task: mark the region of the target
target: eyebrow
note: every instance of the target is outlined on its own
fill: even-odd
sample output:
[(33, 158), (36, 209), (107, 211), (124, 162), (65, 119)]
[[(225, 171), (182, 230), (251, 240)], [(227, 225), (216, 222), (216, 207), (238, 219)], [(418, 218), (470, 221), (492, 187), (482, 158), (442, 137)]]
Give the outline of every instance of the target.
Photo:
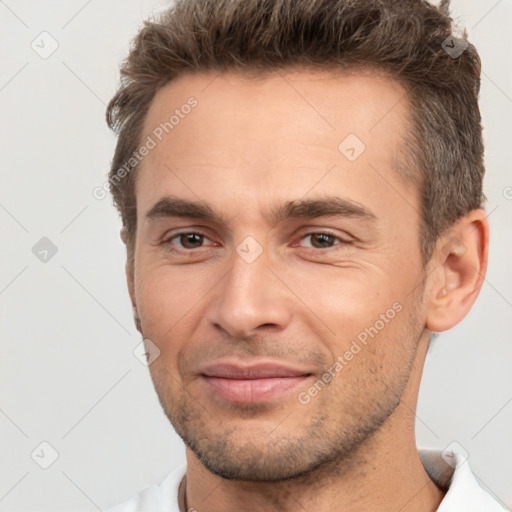
[[(348, 199), (335, 196), (330, 196), (321, 198), (308, 200), (304, 199), (289, 201), (270, 209), (268, 218), (275, 223), (290, 219), (301, 218), (314, 218), (328, 216), (351, 217), (373, 222), (377, 219), (376, 215), (360, 203)], [(205, 202), (200, 201), (196, 202), (173, 196), (166, 196), (158, 201), (146, 214), (146, 218), (150, 220), (168, 217), (178, 217), (207, 220), (225, 224), (224, 216), (215, 212), (213, 208)]]

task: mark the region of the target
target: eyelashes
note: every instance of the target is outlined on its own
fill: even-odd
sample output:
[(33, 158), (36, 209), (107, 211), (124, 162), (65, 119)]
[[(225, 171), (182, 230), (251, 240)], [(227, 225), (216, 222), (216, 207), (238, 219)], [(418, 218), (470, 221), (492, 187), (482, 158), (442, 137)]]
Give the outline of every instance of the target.
[[(297, 246), (320, 251), (325, 251), (336, 247), (350, 244), (350, 241), (329, 230), (321, 230), (304, 233), (299, 239), (299, 242), (292, 244), (293, 248)], [(210, 247), (214, 247), (218, 245), (214, 242), (208, 245), (204, 245), (205, 240), (212, 242), (206, 234), (196, 231), (183, 231), (167, 237), (162, 241), (162, 245), (166, 246), (172, 250), (177, 250), (187, 252), (191, 252)], [(310, 245), (303, 245), (299, 243), (309, 239)]]

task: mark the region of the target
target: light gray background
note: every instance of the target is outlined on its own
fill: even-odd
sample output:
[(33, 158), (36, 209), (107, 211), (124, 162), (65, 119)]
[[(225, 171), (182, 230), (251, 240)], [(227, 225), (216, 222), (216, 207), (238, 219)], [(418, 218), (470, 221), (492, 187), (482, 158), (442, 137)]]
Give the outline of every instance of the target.
[[(0, 269), (0, 299), (3, 316), (2, 331), (0, 419), (1, 438), (0, 511), (99, 511), (160, 480), (184, 460), (184, 448), (161, 411), (147, 369), (131, 353), (141, 340), (134, 327), (124, 277), (124, 249), (118, 236), (120, 223), (109, 197), (97, 201), (91, 190), (104, 182), (116, 141), (104, 122), (105, 105), (116, 89), (118, 66), (143, 19), (166, 3), (154, 0), (60, 1), (0, 0), (2, 64), (0, 71), (1, 132), (0, 139), (2, 258)], [(512, 201), (511, 153), (512, 83), (512, 0), (488, 1), (458, 0), (451, 5), (460, 25), (466, 26), (483, 59), (481, 102), (485, 129), (487, 175), (485, 184), (492, 235), (489, 268), (485, 284), (474, 309), (461, 325), (438, 338), (427, 360), (418, 409), (417, 433), (419, 445), (443, 448), (455, 440), (468, 451), (472, 470), (496, 497), (512, 508), (512, 362), (511, 326), (512, 306), (511, 239)], [(31, 250), (42, 237), (48, 237), (58, 248), (57, 255), (42, 263)], [(52, 42), (39, 34), (46, 30), (58, 43), (58, 49), (45, 60), (31, 48), (32, 40), (47, 52)], [(47, 469), (42, 469), (30, 456), (40, 462), (50, 462), (51, 449), (38, 446), (45, 440), (58, 452), (58, 459)]]

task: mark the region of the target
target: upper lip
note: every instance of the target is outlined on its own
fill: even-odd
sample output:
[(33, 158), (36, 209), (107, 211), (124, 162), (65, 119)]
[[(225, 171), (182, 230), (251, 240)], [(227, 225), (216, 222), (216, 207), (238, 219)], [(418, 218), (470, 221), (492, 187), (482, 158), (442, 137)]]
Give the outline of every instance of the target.
[(215, 364), (205, 367), (201, 372), (204, 376), (211, 377), (246, 380), (269, 378), (284, 378), (304, 376), (309, 375), (310, 372), (287, 366), (279, 363), (267, 362), (261, 362), (259, 363), (242, 365), (233, 363), (223, 363)]

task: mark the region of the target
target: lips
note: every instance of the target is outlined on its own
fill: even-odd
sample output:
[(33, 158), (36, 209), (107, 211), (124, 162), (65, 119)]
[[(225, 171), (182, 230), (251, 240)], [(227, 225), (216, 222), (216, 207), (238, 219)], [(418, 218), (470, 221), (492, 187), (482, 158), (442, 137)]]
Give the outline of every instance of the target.
[(298, 386), (311, 376), (310, 372), (290, 367), (277, 363), (266, 362), (250, 365), (228, 364), (216, 364), (204, 368), (201, 373), (201, 378), (209, 392), (224, 400), (241, 403), (257, 403), (279, 398), (280, 396)]
[(209, 377), (216, 377), (230, 379), (238, 379), (249, 380), (271, 378), (283, 378), (296, 377), (307, 374), (307, 372), (277, 364), (269, 363), (261, 363), (248, 366), (242, 366), (231, 364), (219, 364), (210, 366), (204, 369), (202, 373)]

